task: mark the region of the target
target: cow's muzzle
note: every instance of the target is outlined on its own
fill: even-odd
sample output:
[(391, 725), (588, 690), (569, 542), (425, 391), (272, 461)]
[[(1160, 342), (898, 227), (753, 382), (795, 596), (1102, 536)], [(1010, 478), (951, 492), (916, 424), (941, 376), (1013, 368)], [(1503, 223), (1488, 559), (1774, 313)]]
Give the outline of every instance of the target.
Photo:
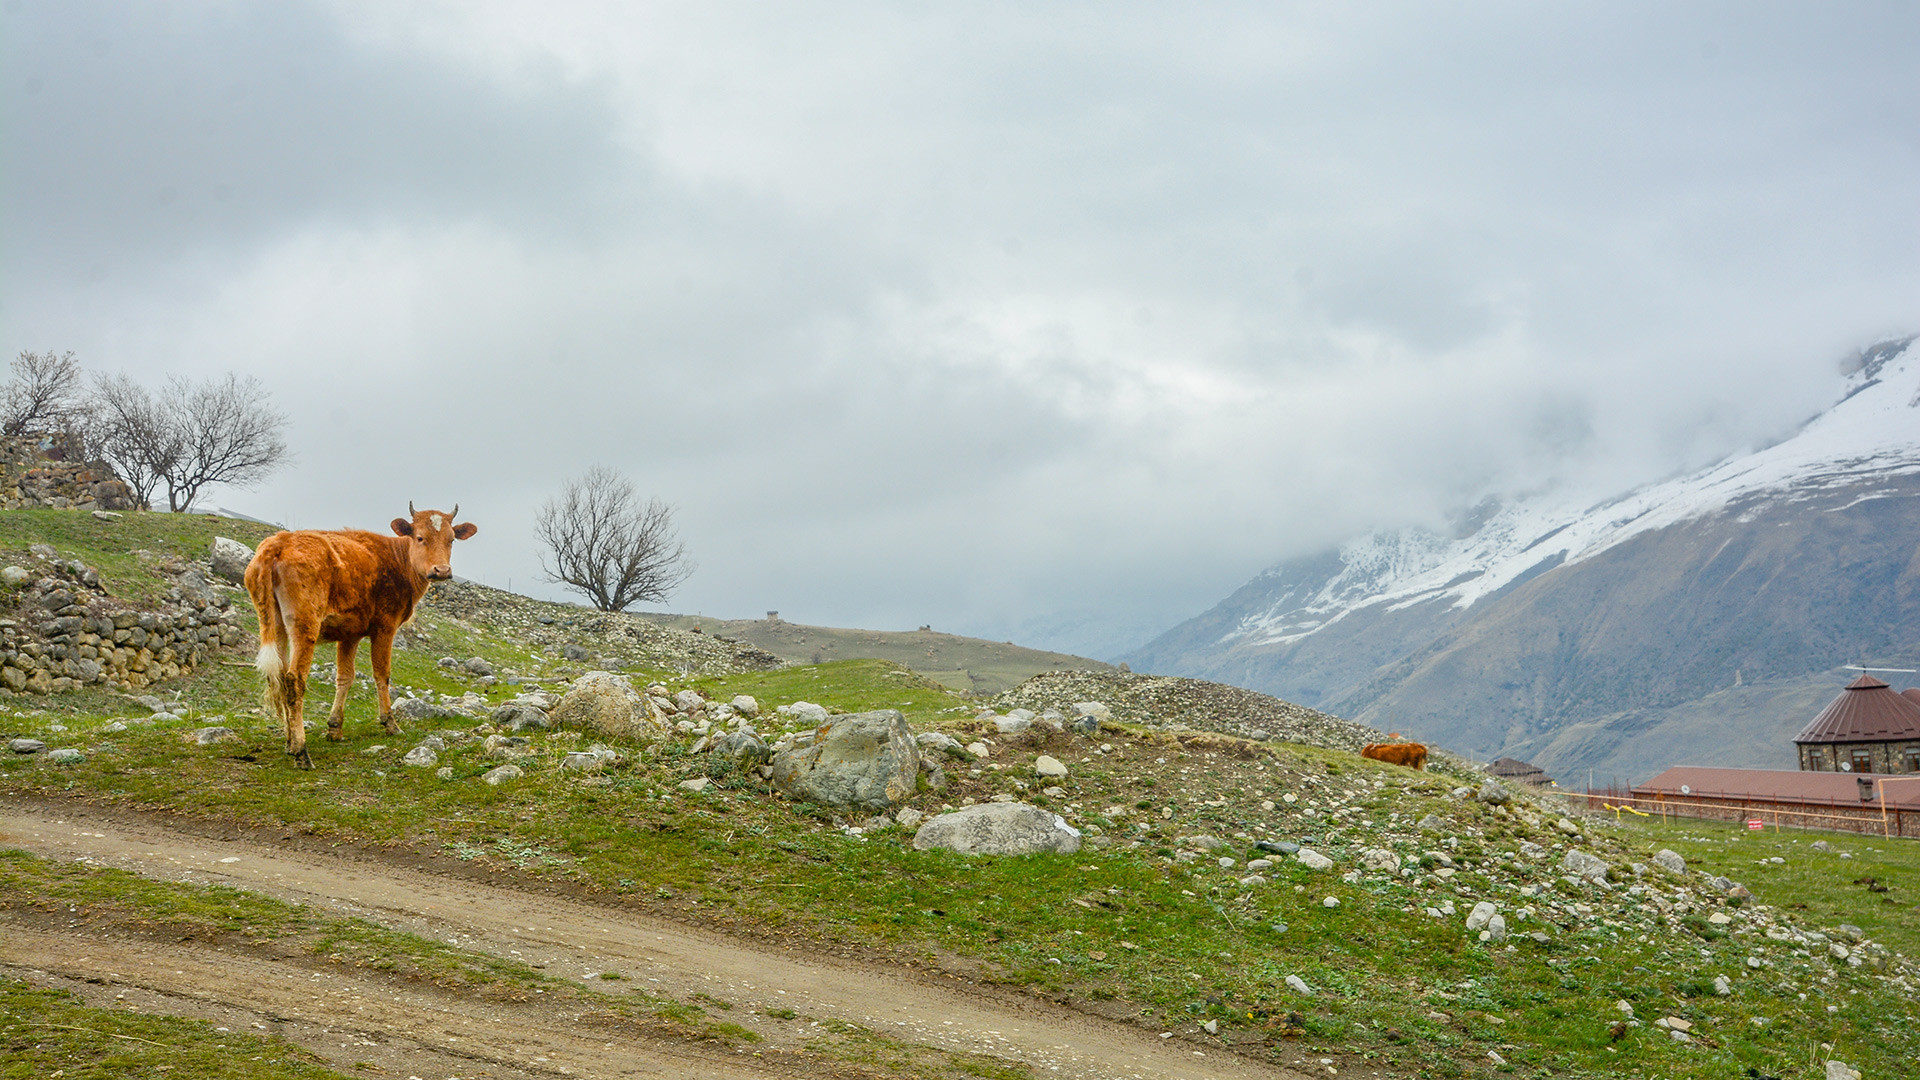
[(449, 580), (453, 576), (449, 566), (439, 566), (431, 569), (427, 575), (430, 580)]

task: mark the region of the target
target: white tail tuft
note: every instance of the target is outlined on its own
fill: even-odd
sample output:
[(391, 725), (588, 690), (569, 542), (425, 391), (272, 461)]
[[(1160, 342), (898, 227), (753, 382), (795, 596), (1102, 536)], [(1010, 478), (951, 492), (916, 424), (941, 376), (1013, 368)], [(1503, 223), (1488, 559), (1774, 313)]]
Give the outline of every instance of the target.
[(274, 644), (262, 644), (256, 659), (256, 668), (264, 675), (270, 678), (278, 677), (284, 671), (284, 666), (279, 650)]

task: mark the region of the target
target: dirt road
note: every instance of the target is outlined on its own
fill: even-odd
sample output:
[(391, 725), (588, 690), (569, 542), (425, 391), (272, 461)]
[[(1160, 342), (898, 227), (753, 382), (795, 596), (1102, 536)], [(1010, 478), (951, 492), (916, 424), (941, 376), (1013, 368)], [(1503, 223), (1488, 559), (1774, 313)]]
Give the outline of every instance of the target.
[(0, 845), (130, 870), (153, 878), (233, 885), (543, 967), (552, 975), (582, 981), (611, 971), (654, 994), (686, 1001), (697, 993), (732, 1005), (723, 1018), (757, 1030), (766, 1041), (743, 1049), (639, 1037), (607, 1018), (567, 1014), (537, 1000), (524, 1005), (472, 998), (357, 970), (314, 971), (206, 946), (159, 946), (86, 937), (58, 926), (12, 925), (0, 938), (0, 963), (40, 981), (75, 986), (93, 1001), (135, 991), (152, 997), (156, 1011), (229, 1017), (233, 1023), (268, 1028), (343, 1064), (389, 1056), (388, 1072), (426, 1076), (749, 1077), (811, 1075), (805, 1047), (836, 1019), (909, 1043), (975, 1053), (1023, 1064), (1037, 1076), (1107, 1080), (1230, 1080), (1302, 1076), (1022, 996), (886, 967), (769, 946), (603, 904), (442, 874), (351, 850), (304, 850), (243, 839), (209, 839), (156, 818), (84, 807), (0, 804)]

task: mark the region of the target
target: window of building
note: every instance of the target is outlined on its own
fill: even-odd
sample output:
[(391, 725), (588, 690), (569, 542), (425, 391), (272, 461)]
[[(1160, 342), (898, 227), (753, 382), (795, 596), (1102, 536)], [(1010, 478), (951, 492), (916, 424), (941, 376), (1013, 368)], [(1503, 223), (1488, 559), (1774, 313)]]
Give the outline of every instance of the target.
[(1911, 773), (1920, 773), (1920, 747), (1910, 747), (1905, 750), (1904, 761), (1904, 771)]
[(1873, 772), (1870, 748), (1857, 747), (1850, 750), (1850, 759), (1852, 771), (1858, 773)]
[(1826, 771), (1825, 751), (1820, 748), (1809, 748), (1807, 752), (1808, 770), (1813, 771)]

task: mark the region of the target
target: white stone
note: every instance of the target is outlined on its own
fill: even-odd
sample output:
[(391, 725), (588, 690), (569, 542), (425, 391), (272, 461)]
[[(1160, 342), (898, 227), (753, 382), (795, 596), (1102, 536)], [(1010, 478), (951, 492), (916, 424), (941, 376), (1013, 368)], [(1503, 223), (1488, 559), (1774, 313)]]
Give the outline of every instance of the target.
[(711, 782), (710, 778), (701, 777), (682, 781), (677, 785), (684, 790), (694, 792), (703, 792)]
[(1035, 771), (1038, 776), (1052, 778), (1065, 778), (1069, 773), (1067, 766), (1055, 758), (1049, 755), (1040, 755), (1035, 762)]
[(976, 741), (968, 744), (965, 748), (968, 753), (979, 759), (985, 760), (990, 754), (990, 750), (984, 742)]
[(518, 765), (506, 764), (497, 767), (483, 774), (482, 778), (484, 782), (491, 786), (497, 786), (508, 781), (519, 779), (525, 775)]
[(1481, 901), (1476, 904), (1469, 914), (1466, 921), (1466, 929), (1471, 932), (1475, 932), (1486, 929), (1490, 921), (1497, 911), (1496, 905), (1489, 901)]
[(1295, 854), (1295, 859), (1312, 870), (1323, 871), (1332, 869), (1335, 865), (1332, 859), (1312, 849), (1303, 847)]
[(438, 764), (438, 755), (432, 747), (425, 745), (420, 745), (409, 751), (402, 759), (402, 764), (413, 767), (428, 768), (435, 768)]
[(1290, 974), (1284, 978), (1285, 984), (1299, 994), (1312, 996), (1314, 992), (1299, 975)]

